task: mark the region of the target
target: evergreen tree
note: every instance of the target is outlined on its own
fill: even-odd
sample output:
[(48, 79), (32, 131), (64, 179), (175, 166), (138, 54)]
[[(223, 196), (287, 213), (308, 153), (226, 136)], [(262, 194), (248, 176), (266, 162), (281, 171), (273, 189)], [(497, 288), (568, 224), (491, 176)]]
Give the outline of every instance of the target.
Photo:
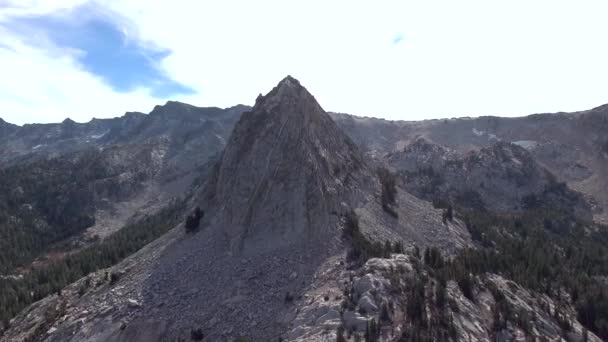
[(186, 232), (192, 232), (196, 230), (199, 226), (200, 225), (200, 221), (203, 217), (204, 216), (204, 212), (199, 208), (201, 207), (196, 207), (193, 213), (192, 214), (187, 216), (185, 224), (185, 228)]
[(336, 342), (346, 342), (346, 340), (344, 334), (344, 328), (343, 326), (339, 326), (337, 329), (337, 333)]
[(375, 319), (371, 319), (368, 324), (367, 330), (365, 336), (365, 341), (368, 342), (378, 342), (379, 338), (379, 330), (376, 322)]

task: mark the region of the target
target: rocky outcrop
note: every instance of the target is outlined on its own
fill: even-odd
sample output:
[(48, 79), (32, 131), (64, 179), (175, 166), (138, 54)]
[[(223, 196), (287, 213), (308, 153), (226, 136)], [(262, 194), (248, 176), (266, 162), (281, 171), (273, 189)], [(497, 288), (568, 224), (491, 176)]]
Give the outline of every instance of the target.
[(217, 181), (213, 186), (214, 200), (219, 206), (221, 213), (217, 219), (229, 229), (228, 234), (233, 243), (247, 250), (252, 246), (256, 249), (273, 248), (315, 240), (314, 244), (319, 244), (334, 235), (328, 228), (336, 221), (331, 214), (339, 211), (339, 202), (351, 203), (350, 197), (369, 181), (362, 156), (357, 148), (337, 127), (333, 121), (299, 82), (291, 77), (287, 77), (265, 96), (258, 98), (251, 112), (246, 112), (236, 126), (221, 159), (216, 176)]
[(16, 130), (17, 130), (17, 126), (12, 124), (8, 123), (1, 118), (0, 119), (0, 141), (1, 141), (7, 136), (11, 134)]
[(385, 158), (388, 164), (400, 172), (404, 186), (408, 191), (430, 201), (437, 201), (456, 204), (461, 207), (490, 210), (494, 212), (515, 213), (541, 206), (568, 213), (581, 221), (588, 222), (592, 220), (592, 209), (584, 196), (568, 188), (566, 184), (559, 183), (554, 175), (536, 160), (529, 151), (515, 144), (503, 142), (497, 142), (487, 147), (461, 155), (455, 151), (443, 146), (433, 144), (423, 139), (419, 139), (399, 151), (389, 153)]
[[(207, 213), (200, 232), (170, 247), (161, 262), (152, 272), (152, 280), (144, 286), (144, 305), (156, 306), (160, 302), (176, 301), (179, 305), (160, 308), (160, 312), (151, 317), (144, 312), (137, 320), (168, 319), (172, 321), (167, 327), (166, 335), (172, 338), (183, 336), (191, 329), (201, 327), (211, 339), (222, 340), (244, 335), (260, 341), (277, 340), (285, 330), (292, 307), (290, 298), (297, 298), (305, 288), (314, 284), (314, 274), (327, 258), (344, 249), (340, 237), (339, 203), (358, 198), (369, 180), (364, 177), (368, 171), (357, 148), (336, 126), (315, 100), (297, 80), (288, 77), (265, 96), (259, 97), (251, 112), (246, 112), (237, 124), (219, 161), (200, 195), (200, 206)], [(186, 300), (190, 309), (184, 312)]]
[(518, 118), (484, 117), (472, 118), (468, 117), (414, 122), (402, 121), (389, 121), (381, 119), (356, 117), (345, 114), (331, 114), (335, 121), (365, 152), (379, 157), (400, 152), (408, 145), (413, 145), (417, 139), (422, 138), (432, 144), (442, 146), (463, 157), (466, 153), (489, 147), (498, 142), (509, 142), (520, 146), (529, 151), (533, 159), (554, 174), (558, 182), (566, 182), (569, 188), (585, 195), (592, 206), (594, 219), (599, 222), (607, 222), (608, 204), (608, 196), (604, 190), (607, 186), (606, 154), (602, 148), (607, 145), (604, 131), (608, 126), (608, 107), (604, 105), (590, 110), (572, 113), (538, 114)]
[[(448, 261), (462, 248), (474, 247), (465, 225), (458, 215), (446, 220), (444, 211), (433, 207), (423, 189), (454, 200), (475, 190), (481, 206), (496, 211), (513, 211), (541, 194), (546, 204), (574, 208), (583, 203), (575, 192), (554, 180), (537, 151), (573, 128), (560, 122), (568, 115), (528, 117), (526, 125), (536, 125), (534, 129), (511, 132), (520, 125), (520, 119), (481, 118), (409, 123), (327, 114), (312, 96), (297, 80), (288, 76), (265, 96), (259, 95), (254, 107), (199, 108), (176, 102), (157, 107), (148, 115), (132, 113), (111, 121), (94, 120), (84, 125), (69, 121), (57, 125), (21, 127), (23, 138), (12, 139), (0, 157), (8, 170), (13, 163), (34, 162), (57, 155), (78, 160), (84, 135), (95, 133), (94, 168), (84, 167), (92, 206), (112, 212), (121, 201), (135, 204), (123, 210), (131, 214), (171, 195), (191, 191), (188, 209), (199, 207), (205, 214), (195, 232), (186, 232), (182, 224), (112, 268), (92, 273), (54, 295), (35, 303), (14, 318), (1, 340), (78, 341), (180, 341), (200, 334), (210, 341), (232, 341), (241, 336), (256, 341), (335, 341), (341, 332), (349, 342), (372, 331), (380, 341), (399, 341), (422, 329), (437, 340), (510, 341), (532, 336), (581, 341), (583, 333), (568, 295), (556, 300), (524, 288), (492, 272), (470, 277), (473, 283), (467, 298), (457, 281), (423, 263), (416, 254), (427, 245), (437, 247)], [(539, 134), (540, 123), (550, 122), (550, 139), (533, 139), (525, 134)], [(595, 167), (587, 167), (591, 175), (572, 170), (571, 178), (581, 182), (597, 176)], [(353, 258), (356, 243), (363, 244), (373, 258)], [(499, 305), (515, 314), (504, 320), (492, 310)], [(21, 199), (30, 189), (11, 187), (10, 195)], [(600, 136), (592, 138), (600, 157), (604, 142)], [(603, 109), (581, 116), (594, 122)], [(30, 211), (35, 205), (20, 202), (19, 210)], [(564, 159), (580, 158), (579, 150), (574, 149)], [(439, 300), (438, 289), (445, 282), (445, 297)], [(356, 218), (358, 235), (348, 235)], [(40, 155), (22, 152), (37, 146)], [(386, 245), (402, 252), (390, 254)], [(590, 332), (588, 340), (600, 341)], [(545, 147), (546, 156), (556, 152)]]
[[(225, 149), (196, 191), (194, 205), (200, 206), (205, 213), (198, 232), (175, 238), (154, 253), (160, 256), (152, 261), (138, 262), (126, 271), (117, 300), (124, 304), (117, 305), (111, 316), (104, 314), (112, 287), (85, 294), (74, 306), (86, 325), (62, 323), (48, 337), (48, 341), (121, 341), (128, 337), (130, 341), (172, 340), (189, 337), (190, 331), (199, 329), (212, 341), (229, 341), (239, 336), (249, 336), (255, 341), (275, 341), (279, 339), (296, 339), (313, 335), (316, 330), (334, 328), (340, 320), (341, 289), (332, 290), (334, 280), (348, 273), (345, 257), (349, 244), (343, 235), (345, 213), (353, 211), (359, 215), (363, 234), (372, 240), (401, 242), (406, 244), (441, 245), (448, 251), (471, 243), (462, 222), (455, 221), (446, 227), (441, 220), (441, 211), (397, 188), (393, 208), (398, 217), (386, 212), (381, 203), (382, 186), (372, 162), (366, 159), (355, 144), (340, 130), (298, 80), (287, 77), (265, 96), (260, 96), (251, 111), (243, 114), (228, 141)], [(359, 303), (370, 311), (382, 308), (370, 294)], [(368, 320), (355, 312), (349, 321), (361, 329)], [(304, 317), (298, 316), (305, 310), (310, 313)], [(291, 333), (292, 329), (300, 330), (303, 334)], [(303, 309), (302, 305), (312, 305), (311, 309)], [(126, 269), (121, 263), (116, 269)]]
[[(32, 259), (38, 257), (44, 258), (52, 245), (61, 244), (75, 249), (109, 235), (120, 229), (128, 222), (162, 208), (168, 199), (186, 194), (194, 187), (193, 183), (204, 175), (211, 159), (222, 150), (237, 119), (247, 106), (236, 106), (228, 109), (196, 107), (176, 102), (170, 102), (163, 106), (158, 106), (148, 115), (137, 113), (127, 113), (123, 117), (110, 119), (94, 119), (87, 123), (77, 123), (69, 118), (58, 124), (30, 124), (20, 127), (0, 121), (0, 163), (1, 181), (0, 228), (8, 233), (3, 234), (3, 252), (13, 264), (3, 271), (12, 272), (12, 265), (21, 264), (27, 268)], [(13, 245), (27, 245), (31, 251), (18, 251), (8, 241), (19, 241)], [(14, 255), (22, 255), (16, 261)]]
[[(414, 300), (411, 291), (417, 285), (422, 287), (421, 308), (428, 325), (447, 323), (453, 331), (444, 339), (463, 341), (524, 341), (533, 336), (559, 341), (582, 341), (584, 329), (577, 320), (573, 308), (566, 302), (557, 302), (545, 295), (529, 291), (515, 283), (495, 274), (487, 274), (476, 279), (474, 302), (464, 295), (455, 281), (447, 281), (444, 307), (437, 304), (437, 290), (438, 282), (419, 260), (411, 255), (394, 254), (388, 259), (371, 259), (360, 269), (350, 272), (336, 272), (333, 288), (323, 288), (324, 293), (341, 293), (336, 297), (332, 294), (329, 300), (317, 299), (312, 295), (306, 295), (290, 332), (287, 336), (287, 341), (335, 341), (337, 333), (341, 327), (347, 340), (352, 341), (357, 334), (361, 338), (369, 332), (370, 322), (374, 321), (378, 327), (378, 341), (398, 341), (412, 331), (413, 312), (408, 312), (408, 301)], [(496, 321), (497, 299), (515, 315), (515, 319), (503, 325)], [(440, 328), (427, 327), (425, 327), (435, 339)], [(586, 332), (588, 341), (602, 341), (592, 333)], [(568, 322), (569, 328), (564, 331), (563, 322)], [(557, 309), (560, 313), (559, 320), (554, 313)]]
[[(93, 119), (86, 123), (78, 123), (69, 119), (57, 124), (27, 124), (22, 127), (0, 122), (0, 167), (28, 160), (55, 157), (74, 152), (94, 148), (103, 148), (111, 146), (147, 143), (164, 144), (170, 146), (168, 157), (182, 156), (182, 160), (177, 160), (174, 164), (180, 166), (182, 162), (193, 159), (200, 163), (217, 153), (222, 149), (235, 123), (243, 112), (250, 107), (240, 105), (225, 109), (215, 108), (203, 108), (172, 101), (163, 106), (156, 106), (149, 115), (130, 111), (121, 117), (109, 119)], [(198, 151), (200, 155), (195, 155), (193, 151)]]

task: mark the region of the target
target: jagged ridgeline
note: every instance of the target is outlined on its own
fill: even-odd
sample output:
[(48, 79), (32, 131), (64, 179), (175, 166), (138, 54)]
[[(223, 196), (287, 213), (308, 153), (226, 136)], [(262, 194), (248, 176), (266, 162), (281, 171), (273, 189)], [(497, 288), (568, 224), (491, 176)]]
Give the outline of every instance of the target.
[[(607, 184), (605, 138), (601, 133), (608, 119), (608, 106), (573, 114), (539, 115), (516, 119), (488, 118), (397, 122), (327, 113), (300, 82), (289, 75), (267, 94), (258, 96), (253, 107), (199, 108), (171, 101), (148, 115), (132, 113), (116, 119), (79, 124), (69, 120), (55, 126), (18, 127), (0, 121), (0, 158), (6, 179), (0, 180), (5, 198), (2, 235), (24, 246), (20, 253), (4, 241), (1, 301), (5, 328), (1, 341), (478, 341), (545, 340), (598, 341), (608, 338), (607, 248), (606, 197), (597, 187)], [(107, 218), (122, 213), (115, 222)]]
[(236, 125), (218, 164), (216, 182), (210, 184), (213, 195), (213, 204), (219, 213), (218, 222), (226, 227), (225, 231), (234, 248), (244, 248), (246, 253), (251, 249), (274, 249), (289, 245), (302, 245), (308, 242), (318, 245), (327, 242), (335, 233), (330, 227), (335, 224), (341, 202), (350, 203), (350, 197), (370, 179), (365, 177), (363, 157), (359, 150), (324, 111), (311, 94), (292, 77), (287, 77), (265, 96), (259, 96), (252, 110), (244, 113)]

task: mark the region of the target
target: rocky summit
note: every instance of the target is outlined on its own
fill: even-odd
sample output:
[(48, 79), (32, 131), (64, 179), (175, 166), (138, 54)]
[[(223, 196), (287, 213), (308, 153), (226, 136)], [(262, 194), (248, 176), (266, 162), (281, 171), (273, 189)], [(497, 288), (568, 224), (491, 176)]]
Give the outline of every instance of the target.
[(253, 107), (201, 108), (173, 101), (155, 108), (150, 114), (128, 113), (119, 118), (78, 123), (68, 120), (58, 124), (15, 126), (0, 120), (0, 201), (2, 341), (411, 341), (600, 341), (608, 338), (608, 232), (605, 223), (607, 204), (601, 185), (608, 181), (608, 141), (601, 131), (608, 121), (607, 107), (571, 114), (548, 114), (519, 118), (467, 118), (410, 122), (395, 122), (326, 112), (299, 81), (289, 75), (265, 95), (258, 96)]

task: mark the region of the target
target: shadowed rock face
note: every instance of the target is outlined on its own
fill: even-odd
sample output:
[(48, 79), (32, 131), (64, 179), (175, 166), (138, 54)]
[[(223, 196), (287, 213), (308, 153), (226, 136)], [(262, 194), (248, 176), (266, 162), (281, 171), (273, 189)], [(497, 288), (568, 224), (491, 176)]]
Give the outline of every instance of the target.
[[(456, 155), (463, 159), (467, 153), (490, 147), (499, 142), (507, 142), (515, 144), (527, 150), (534, 161), (544, 167), (555, 176), (558, 182), (565, 182), (571, 190), (581, 192), (592, 205), (594, 221), (608, 223), (608, 195), (604, 190), (608, 184), (608, 141), (605, 132), (608, 128), (608, 104), (590, 110), (572, 113), (536, 114), (524, 117), (510, 118), (495, 117), (459, 118), (413, 122), (409, 121), (390, 121), (373, 118), (362, 118), (344, 114), (331, 114), (336, 122), (360, 147), (363, 151), (380, 159), (403, 150), (407, 146), (414, 146), (417, 139), (422, 138), (429, 143), (449, 149), (452, 160)], [(434, 164), (437, 160), (427, 155), (427, 159), (434, 159)], [(399, 168), (398, 162), (395, 167)]]
[(0, 119), (0, 140), (12, 133), (17, 129), (17, 126), (6, 122), (1, 118)]
[(234, 243), (245, 248), (261, 248), (298, 243), (312, 239), (322, 240), (334, 234), (327, 235), (331, 212), (335, 212), (339, 203), (346, 200), (347, 194), (361, 178), (358, 174), (363, 166), (363, 158), (354, 144), (341, 132), (308, 91), (289, 75), (265, 96), (260, 96), (251, 112), (246, 112), (236, 126), (221, 159), (218, 169), (215, 198), (221, 212), (218, 221), (228, 227), (227, 231)]
[[(228, 109), (212, 108), (201, 108), (177, 102), (169, 102), (162, 106), (157, 106), (150, 114), (128, 113), (122, 117), (110, 119), (94, 119), (86, 123), (77, 123), (69, 119), (57, 124), (30, 124), (19, 127), (0, 120), (0, 188), (5, 190), (0, 197), (6, 205), (0, 204), (0, 227), (9, 232), (3, 241), (12, 241), (11, 233), (18, 226), (38, 240), (40, 234), (34, 233), (35, 229), (43, 230), (45, 237), (30, 251), (23, 253), (8, 244), (8, 255), (22, 255), (18, 260), (11, 260), (12, 264), (2, 271), (11, 273), (13, 265), (22, 264), (27, 266), (33, 259), (44, 255), (53, 243), (73, 243), (75, 247), (85, 244), (89, 238), (104, 237), (122, 228), (127, 221), (154, 212), (166, 204), (171, 197), (180, 196), (190, 190), (193, 182), (206, 167), (209, 161), (223, 149), (235, 123), (247, 106), (236, 106)], [(31, 209), (25, 212), (22, 207)]]
[[(374, 167), (297, 80), (287, 77), (265, 96), (260, 96), (252, 110), (243, 114), (209, 176), (197, 190), (192, 205), (198, 205), (206, 212), (198, 232), (184, 235), (182, 228), (161, 239), (164, 248), (138, 253), (127, 272), (130, 276), (112, 289), (102, 289), (86, 297), (87, 329), (74, 320), (79, 314), (71, 313), (67, 323), (51, 335), (51, 341), (123, 341), (126, 335), (133, 341), (174, 341), (178, 338), (188, 338), (192, 329), (202, 329), (210, 341), (231, 341), (237, 336), (250, 336), (255, 341), (276, 341), (288, 333), (295, 339), (314, 331), (294, 321), (298, 309), (312, 297), (324, 302), (326, 294), (315, 294), (338, 279), (338, 274), (346, 271), (344, 257), (349, 244), (343, 237), (343, 213), (353, 210), (359, 215), (361, 232), (379, 240), (403, 241), (407, 244), (436, 244), (448, 251), (468, 243), (469, 239), (461, 222), (453, 222), (449, 228), (441, 223), (441, 211), (397, 188), (395, 209), (398, 219), (386, 213), (381, 206), (381, 188)], [(130, 295), (112, 299), (108, 291)], [(122, 333), (118, 322), (125, 322), (127, 327)], [(135, 306), (123, 298), (135, 300), (139, 304)], [(106, 306), (112, 306), (112, 315), (107, 314)]]
[[(545, 166), (562, 147), (553, 140), (531, 141), (508, 119), (487, 118), (408, 123), (335, 115), (336, 123), (298, 81), (288, 76), (265, 96), (259, 96), (253, 108), (239, 106), (227, 109), (199, 108), (175, 102), (156, 107), (149, 116), (134, 113), (107, 123), (98, 119), (84, 125), (68, 121), (57, 125), (28, 127), (38, 131), (7, 143), (11, 150), (0, 158), (11, 162), (23, 157), (35, 159), (69, 151), (63, 148), (71, 143), (76, 151), (84, 146), (82, 139), (93, 132), (98, 136), (95, 146), (104, 149), (104, 166), (116, 172), (116, 180), (133, 166), (129, 156), (142, 156), (142, 178), (162, 187), (161, 194), (190, 189), (193, 194), (188, 206), (203, 208), (205, 215), (197, 232), (186, 235), (181, 225), (108, 271), (122, 274), (115, 284), (108, 283), (102, 270), (87, 277), (89, 283), (100, 284), (80, 295), (85, 278), (66, 288), (61, 296), (50, 296), (21, 312), (3, 339), (18, 340), (41, 325), (45, 341), (189, 341), (191, 329), (202, 329), (208, 341), (233, 341), (236, 336), (249, 336), (254, 341), (335, 341), (337, 327), (343, 325), (363, 331), (372, 317), (378, 318), (383, 304), (402, 301), (397, 313), (405, 306), (409, 298), (394, 296), (409, 280), (429, 277), (410, 256), (396, 255), (388, 259), (370, 259), (361, 269), (344, 257), (351, 244), (343, 235), (345, 221), (341, 214), (352, 211), (357, 215), (360, 232), (372, 240), (402, 242), (411, 254), (414, 246), (436, 246), (446, 254), (471, 244), (469, 233), (456, 214), (453, 221), (442, 222), (442, 211), (432, 207), (423, 193), (425, 177), (408, 177), (429, 167), (436, 171), (444, 182), (432, 188), (445, 196), (458, 196), (476, 188), (482, 203), (493, 210), (515, 210), (525, 196), (545, 192), (552, 178)], [(447, 294), (462, 310), (454, 314), (457, 328), (478, 340), (488, 340), (492, 322), (486, 317), (492, 301), (486, 291), (478, 304), (465, 299), (455, 283), (450, 282)], [(396, 185), (392, 215), (381, 204), (383, 188), (375, 170), (378, 163), (402, 172), (403, 182)], [(100, 180), (98, 192), (114, 200), (124, 197), (124, 187)], [(518, 289), (519, 307), (539, 313), (534, 296)], [(64, 318), (44, 323), (46, 311), (67, 302)], [(342, 308), (343, 289), (352, 287), (360, 298), (350, 308)], [(571, 189), (559, 188), (556, 199), (571, 199), (574, 208), (580, 199)], [(545, 116), (527, 118), (528, 134), (537, 134)], [(561, 123), (565, 116), (560, 115), (551, 122), (551, 134), (560, 135), (566, 132)], [(24, 151), (42, 142), (48, 143), (41, 154), (34, 157)], [(602, 155), (606, 141), (595, 135), (596, 152)], [(402, 321), (395, 320), (389, 335), (397, 338)], [(553, 338), (554, 321), (538, 331)], [(571, 174), (579, 180), (592, 177), (574, 168)], [(598, 124), (596, 117), (580, 123), (589, 129)], [(506, 279), (494, 277), (491, 281), (508, 287)], [(221, 151), (206, 167), (201, 164)], [(577, 147), (567, 157), (580, 155)], [(543, 145), (543, 160), (536, 149)], [(519, 332), (510, 330), (508, 340)], [(201, 181), (190, 185), (196, 175)], [(15, 134), (12, 126), (5, 131)], [(138, 152), (144, 144), (149, 149)]]
[[(0, 120), (0, 168), (30, 160), (50, 158), (88, 149), (147, 143), (163, 144), (169, 147), (169, 157), (187, 154), (189, 159), (198, 158), (204, 160), (220, 151), (223, 147), (234, 125), (242, 113), (250, 107), (240, 105), (224, 109), (212, 107), (206, 108), (197, 107), (169, 100), (166, 105), (158, 106), (148, 115), (135, 112), (128, 112), (124, 116), (110, 119), (94, 119), (85, 123), (78, 123), (68, 119), (56, 124), (28, 124), (21, 126), (12, 125)], [(194, 156), (195, 148), (199, 154)], [(180, 164), (183, 160), (179, 160), (176, 164)]]
[(275, 341), (287, 328), (293, 306), (285, 301), (286, 293), (296, 297), (314, 282), (314, 274), (328, 257), (343, 250), (338, 212), (342, 202), (350, 203), (364, 183), (363, 178), (367, 168), (357, 147), (341, 132), (308, 91), (293, 78), (287, 77), (265, 96), (259, 97), (251, 111), (244, 113), (235, 128), (221, 157), (200, 196), (206, 214), (201, 231), (169, 247), (144, 287), (145, 306), (155, 307), (159, 303), (173, 302), (177, 305), (161, 308), (153, 315), (142, 314), (137, 323), (153, 319), (170, 322), (162, 336), (169, 339), (184, 336), (193, 328), (200, 327), (214, 340), (223, 340), (246, 334), (258, 341)]
[(462, 155), (449, 148), (428, 142), (420, 137), (413, 143), (406, 146), (403, 150), (389, 153), (385, 158), (389, 165), (399, 171), (405, 187), (411, 193), (431, 201), (438, 200), (457, 204), (462, 207), (491, 210), (495, 212), (508, 213), (520, 212), (535, 204), (569, 213), (583, 221), (590, 221), (592, 217), (591, 207), (581, 194), (558, 182), (553, 174), (537, 161), (529, 151), (515, 144), (499, 141), (489, 146)]

